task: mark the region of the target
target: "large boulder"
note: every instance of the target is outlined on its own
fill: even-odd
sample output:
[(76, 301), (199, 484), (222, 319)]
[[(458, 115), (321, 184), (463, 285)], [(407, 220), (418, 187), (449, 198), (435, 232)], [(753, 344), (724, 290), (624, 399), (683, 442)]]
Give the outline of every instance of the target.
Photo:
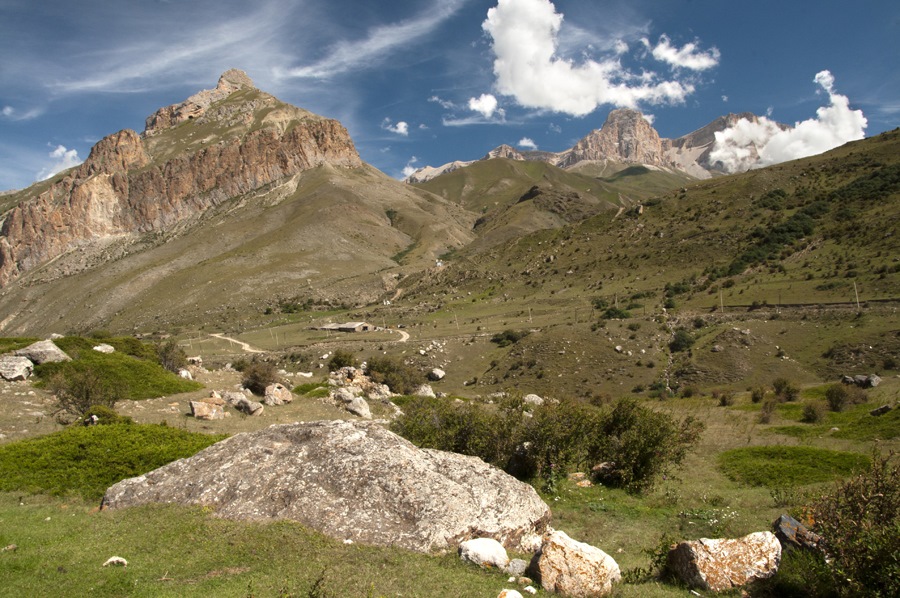
[(620, 568), (612, 557), (600, 549), (585, 543), (575, 541), (562, 531), (557, 530), (545, 535), (540, 551), (535, 555), (533, 565), (545, 590), (571, 597), (601, 597), (611, 593), (613, 584), (621, 580)]
[(15, 351), (15, 355), (26, 357), (36, 364), (60, 362), (70, 361), (72, 359), (64, 352), (51, 340), (45, 340), (36, 342), (24, 348)]
[(8, 381), (21, 381), (29, 378), (33, 370), (34, 365), (32, 361), (26, 357), (13, 355), (2, 355), (0, 358), (0, 377)]
[(495, 538), (508, 549), (520, 550), (545, 530), (551, 512), (532, 487), (477, 458), (418, 447), (375, 423), (358, 421), (319, 421), (272, 426), (260, 431), (235, 435), (183, 460), (176, 461), (144, 475), (119, 482), (107, 490), (103, 500), (104, 508), (119, 508), (150, 503), (173, 503), (210, 506), (221, 517), (252, 520), (293, 519), (336, 538), (383, 546), (396, 546), (423, 552), (456, 548), (461, 541), (475, 537)]
[(190, 401), (191, 415), (197, 419), (206, 420), (217, 420), (224, 419), (224, 410), (222, 406), (202, 400), (200, 401)]
[(769, 578), (777, 572), (781, 557), (781, 544), (772, 532), (757, 532), (738, 539), (704, 539), (682, 542), (674, 546), (667, 555), (667, 568), (688, 585), (695, 588), (716, 592), (741, 587), (754, 581)]

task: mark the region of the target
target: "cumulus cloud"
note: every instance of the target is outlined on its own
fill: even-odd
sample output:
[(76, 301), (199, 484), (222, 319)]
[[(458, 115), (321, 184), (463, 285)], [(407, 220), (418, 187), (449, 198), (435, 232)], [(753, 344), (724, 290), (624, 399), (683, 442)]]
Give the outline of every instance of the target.
[(858, 140), (864, 137), (867, 120), (861, 110), (850, 110), (848, 97), (834, 91), (834, 77), (828, 70), (817, 73), (814, 80), (829, 97), (829, 104), (817, 109), (816, 117), (795, 123), (794, 128), (783, 130), (769, 118), (761, 117), (757, 123), (742, 118), (731, 128), (715, 133), (715, 142), (709, 158), (712, 163), (719, 163), (727, 172), (738, 172), (822, 153), (852, 140)]
[(82, 160), (75, 149), (68, 149), (62, 145), (58, 145), (47, 155), (54, 160), (52, 163), (41, 170), (37, 175), (36, 180), (44, 180), (62, 171), (80, 164)]
[(709, 69), (718, 65), (720, 57), (720, 51), (714, 47), (706, 52), (699, 51), (697, 43), (693, 42), (686, 44), (680, 48), (673, 46), (669, 37), (663, 33), (656, 46), (652, 46), (647, 38), (642, 39), (642, 43), (650, 50), (653, 57), (674, 67), (700, 71)]
[(498, 103), (496, 97), (491, 94), (483, 94), (477, 98), (470, 98), (468, 101), (468, 106), (470, 110), (480, 113), (488, 120), (497, 111)]
[(614, 50), (616, 54), (623, 54), (627, 52), (629, 48), (628, 44), (623, 40), (619, 39), (614, 42)]
[(402, 170), (402, 178), (406, 179), (407, 178), (418, 170), (414, 165), (418, 162), (418, 158), (413, 155)]
[(517, 146), (526, 150), (537, 150), (538, 148), (537, 144), (530, 138), (524, 137), (518, 141)]
[[(615, 56), (602, 60), (585, 59), (579, 64), (559, 56), (559, 32), (564, 18), (549, 0), (498, 0), (497, 6), (489, 10), (482, 27), (492, 37), (492, 47), (495, 57), (493, 68), (496, 79), (496, 88), (500, 93), (514, 97), (520, 105), (530, 108), (546, 109), (578, 116), (587, 115), (603, 104), (634, 108), (640, 101), (652, 104), (681, 103), (694, 89), (693, 85), (675, 80), (659, 80), (655, 74), (647, 72), (637, 75), (626, 70)], [(695, 47), (687, 55), (697, 55)]]
[(381, 125), (382, 129), (386, 130), (393, 133), (403, 136), (408, 136), (409, 132), (409, 126), (407, 122), (403, 121), (399, 121), (394, 125), (389, 118), (385, 118)]

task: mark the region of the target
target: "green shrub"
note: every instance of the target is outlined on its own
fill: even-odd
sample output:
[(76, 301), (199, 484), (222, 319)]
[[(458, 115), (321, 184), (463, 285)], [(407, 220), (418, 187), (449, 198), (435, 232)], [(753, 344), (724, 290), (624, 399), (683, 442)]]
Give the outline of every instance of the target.
[(505, 347), (515, 343), (529, 335), (529, 331), (515, 331), (508, 329), (496, 334), (490, 339), (500, 347)]
[(101, 425), (124, 424), (129, 425), (135, 423), (131, 417), (119, 415), (115, 410), (109, 407), (101, 405), (94, 405), (87, 410), (79, 421), (86, 425), (96, 424)]
[(123, 479), (144, 474), (174, 460), (190, 456), (225, 437), (200, 434), (158, 425), (135, 425), (120, 425), (75, 426), (49, 435), (0, 446), (0, 490), (63, 495), (74, 494), (89, 500), (98, 500), (108, 487)]
[(375, 382), (387, 385), (392, 392), (400, 394), (412, 394), (419, 386), (425, 382), (425, 377), (420, 371), (398, 359), (391, 357), (374, 357), (368, 361), (366, 368), (367, 375)]
[(811, 511), (814, 522), (813, 530), (824, 538), (826, 551), (832, 560), (830, 570), (836, 586), (843, 596), (900, 596), (900, 465), (894, 455), (885, 456), (875, 455), (870, 469), (836, 485), (832, 490), (814, 502)]
[(691, 348), (695, 341), (690, 333), (683, 329), (680, 329), (676, 331), (672, 340), (669, 344), (670, 351), (677, 352), (685, 351)]
[(793, 384), (786, 378), (781, 377), (775, 379), (773, 382), (773, 388), (777, 399), (782, 402), (788, 402), (796, 400), (799, 396), (800, 388)]
[(523, 418), (521, 399), (507, 399), (496, 405), (483, 405), (471, 402), (461, 404), (442, 399), (421, 398), (404, 404), (404, 415), (392, 422), (392, 430), (420, 446), (478, 456), (520, 478), (542, 480), (546, 491), (555, 491), (555, 482), (571, 470), (588, 468), (601, 463), (607, 464), (601, 475), (604, 482), (636, 493), (649, 489), (665, 474), (681, 463), (688, 451), (698, 440), (703, 425), (691, 417), (681, 421), (643, 406), (633, 399), (621, 399), (609, 410), (569, 400), (533, 407), (531, 418)]
[(765, 387), (754, 387), (751, 391), (751, 402), (755, 404), (762, 402), (765, 397), (766, 391)]
[(606, 319), (627, 319), (631, 318), (630, 312), (625, 309), (620, 308), (616, 307), (610, 307), (605, 310), (601, 316), (601, 318)]
[(819, 401), (810, 401), (805, 403), (803, 409), (802, 421), (806, 423), (819, 423), (824, 419), (825, 413), (825, 405)]
[(275, 366), (272, 363), (258, 361), (250, 363), (243, 371), (243, 376), (242, 385), (256, 395), (264, 395), (266, 387), (278, 381), (278, 377)]
[(763, 401), (760, 412), (759, 419), (760, 423), (767, 424), (771, 422), (771, 419), (775, 412), (777, 404), (776, 400), (770, 398)]
[(829, 407), (834, 412), (842, 412), (849, 402), (849, 394), (845, 385), (839, 383), (838, 383), (827, 386), (825, 393), (825, 397)]
[(358, 367), (359, 363), (355, 355), (349, 351), (341, 350), (336, 350), (333, 354), (328, 363), (328, 368), (330, 372), (333, 372), (339, 370), (344, 367)]

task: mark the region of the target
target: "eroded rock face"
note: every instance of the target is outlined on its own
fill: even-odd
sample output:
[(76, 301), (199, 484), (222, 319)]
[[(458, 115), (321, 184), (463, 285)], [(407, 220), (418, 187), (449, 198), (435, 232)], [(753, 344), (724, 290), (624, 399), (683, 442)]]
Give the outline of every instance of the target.
[[(145, 136), (126, 129), (102, 139), (92, 149), (87, 160), (37, 195), (29, 198), (8, 212), (0, 230), (0, 287), (41, 264), (87, 244), (168, 229), (226, 201), (323, 164), (353, 168), (363, 165), (346, 129), (339, 123), (278, 102), (275, 98), (255, 89), (258, 99), (228, 104), (214, 104), (253, 84), (241, 71), (230, 71), (221, 77), (218, 88), (199, 93), (183, 103), (162, 109), (149, 119)], [(197, 117), (217, 132), (195, 139), (188, 123), (174, 132), (172, 126)], [(192, 144), (175, 154), (185, 139), (192, 140)]]
[(657, 132), (644, 117), (641, 113), (630, 109), (618, 109), (610, 112), (602, 128), (594, 131), (580, 141), (570, 150), (561, 156), (558, 166), (565, 168), (583, 161), (613, 160), (618, 162), (660, 165), (668, 165), (669, 161), (666, 156), (662, 140)]
[(743, 586), (754, 581), (769, 578), (777, 572), (781, 557), (781, 544), (772, 532), (757, 532), (738, 539), (702, 539), (695, 541), (681, 542), (671, 549), (667, 558), (667, 567), (691, 587), (718, 592)]
[(418, 448), (380, 426), (366, 422), (324, 421), (272, 426), (261, 431), (233, 436), (187, 459), (176, 461), (145, 475), (120, 482), (107, 490), (102, 503), (108, 509), (157, 502), (212, 506), (220, 517), (239, 519), (293, 519), (336, 538), (377, 545), (394, 545), (422, 552), (455, 548), (461, 541), (475, 537), (493, 537), (509, 549), (518, 549), (545, 530), (551, 512), (531, 487), (474, 457)]
[(572, 539), (564, 532), (557, 530), (545, 536), (541, 549), (535, 558), (542, 585), (545, 590), (572, 597), (596, 597), (605, 596), (611, 593), (613, 585), (621, 580), (621, 573), (618, 565), (612, 557), (598, 548)]

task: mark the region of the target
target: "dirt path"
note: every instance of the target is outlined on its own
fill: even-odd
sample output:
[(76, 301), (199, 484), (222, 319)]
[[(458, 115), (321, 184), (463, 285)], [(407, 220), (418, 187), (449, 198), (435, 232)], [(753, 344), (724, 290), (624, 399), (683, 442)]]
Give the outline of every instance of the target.
[(209, 336), (213, 337), (233, 343), (239, 345), (243, 351), (250, 353), (265, 353), (265, 351), (251, 347), (248, 343), (243, 342), (236, 339), (230, 338), (220, 333), (210, 333)]
[(390, 332), (398, 332), (401, 336), (400, 340), (398, 342), (404, 343), (408, 341), (410, 337), (409, 333), (403, 330), (395, 330), (391, 329)]

